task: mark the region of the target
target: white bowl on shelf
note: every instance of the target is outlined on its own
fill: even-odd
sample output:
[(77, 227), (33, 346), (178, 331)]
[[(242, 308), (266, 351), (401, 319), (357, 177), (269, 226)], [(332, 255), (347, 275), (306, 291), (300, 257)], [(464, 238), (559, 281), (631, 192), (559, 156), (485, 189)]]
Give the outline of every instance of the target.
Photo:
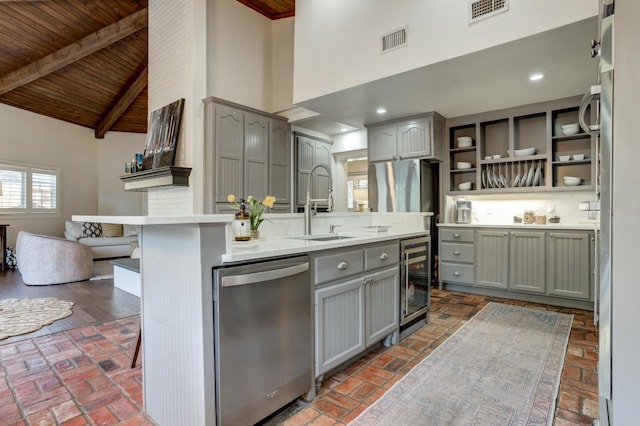
[(491, 160), (492, 158), (492, 156), (490, 155), (486, 156), (483, 158), (486, 160)]
[(571, 135), (576, 134), (579, 132), (580, 128), (578, 123), (574, 123), (570, 124), (561, 126), (561, 130), (563, 135)]
[(498, 159), (502, 158), (501, 154), (495, 154), (491, 157), (494, 159)]
[(473, 168), (472, 167), (472, 164), (469, 162), (456, 162), (456, 169), (460, 169), (460, 170)]
[(572, 156), (573, 160), (584, 160), (585, 158), (585, 154), (575, 154)]
[(458, 189), (464, 191), (466, 190), (470, 190), (472, 185), (472, 182), (463, 182), (458, 185)]
[(537, 148), (526, 148), (522, 149), (519, 149), (514, 151), (514, 156), (517, 157), (521, 157), (526, 156), (535, 155), (537, 151)]
[(564, 176), (563, 179), (565, 186), (576, 186), (580, 185), (582, 180), (580, 177)]
[(457, 139), (458, 147), (460, 148), (464, 148), (471, 147), (473, 142), (472, 138), (467, 136), (462, 136), (464, 137), (458, 137)]
[(571, 155), (559, 155), (558, 157), (559, 161), (565, 162), (570, 160), (571, 159)]

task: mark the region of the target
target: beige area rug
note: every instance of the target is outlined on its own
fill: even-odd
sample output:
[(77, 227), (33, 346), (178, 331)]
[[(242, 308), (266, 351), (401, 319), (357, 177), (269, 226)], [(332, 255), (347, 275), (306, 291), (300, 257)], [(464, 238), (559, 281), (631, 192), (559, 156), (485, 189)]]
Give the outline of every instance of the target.
[(113, 266), (110, 260), (97, 260), (93, 262), (93, 272), (94, 276), (89, 279), (91, 280), (100, 280), (113, 278)]
[(53, 298), (36, 298), (34, 299), (4, 299), (0, 300), (0, 340), (14, 336), (29, 333), (38, 330), (44, 326), (71, 315), (74, 303)]
[(496, 303), (492, 302), (458, 330), (350, 424), (361, 425), (552, 425), (557, 393), (573, 316), (565, 314)]

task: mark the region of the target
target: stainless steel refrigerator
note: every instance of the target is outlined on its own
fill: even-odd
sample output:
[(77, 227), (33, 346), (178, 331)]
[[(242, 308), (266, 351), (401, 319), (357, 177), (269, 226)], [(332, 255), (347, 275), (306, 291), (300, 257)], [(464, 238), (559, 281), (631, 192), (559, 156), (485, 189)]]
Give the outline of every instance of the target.
[(431, 163), (424, 160), (399, 160), (390, 162), (370, 163), (368, 171), (369, 201), (370, 210), (376, 212), (432, 212), (437, 213), (438, 197), (438, 163)]
[[(614, 74), (613, 51), (614, 11), (612, 0), (601, 2), (601, 15), (599, 20), (600, 40), (592, 42), (593, 56), (599, 56), (599, 84), (590, 88), (583, 98), (579, 116), (581, 126), (585, 132), (595, 133), (600, 163), (596, 166), (596, 201), (594, 210), (599, 210), (599, 225), (596, 230), (596, 260), (595, 270), (596, 280), (594, 318), (599, 328), (598, 358), (599, 408), (600, 426), (609, 426), (612, 422), (612, 302), (612, 291), (614, 284), (611, 278), (611, 258), (612, 236), (611, 214), (612, 200), (612, 176), (613, 164), (612, 159), (613, 137), (613, 94)], [(588, 123), (585, 116), (589, 106), (595, 104), (597, 106), (596, 123)]]

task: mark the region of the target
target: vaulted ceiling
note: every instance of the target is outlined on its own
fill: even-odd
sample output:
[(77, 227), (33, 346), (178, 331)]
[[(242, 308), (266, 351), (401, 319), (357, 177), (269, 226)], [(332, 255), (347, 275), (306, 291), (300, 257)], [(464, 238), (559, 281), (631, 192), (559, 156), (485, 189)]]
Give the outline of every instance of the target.
[[(0, 0), (0, 102), (12, 106), (93, 129), (97, 138), (102, 138), (107, 131), (143, 133), (147, 132), (147, 63), (148, 59), (147, 0), (18, 0), (12, 1)], [(237, 0), (273, 20), (294, 15), (294, 0)]]

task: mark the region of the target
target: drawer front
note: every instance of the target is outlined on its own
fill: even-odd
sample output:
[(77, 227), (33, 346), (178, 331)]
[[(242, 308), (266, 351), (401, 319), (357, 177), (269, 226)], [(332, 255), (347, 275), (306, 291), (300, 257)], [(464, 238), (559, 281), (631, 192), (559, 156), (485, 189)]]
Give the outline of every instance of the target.
[(441, 248), (439, 256), (442, 261), (450, 261), (457, 262), (474, 263), (474, 245), (470, 244), (444, 243), (441, 244)]
[(365, 268), (367, 271), (387, 266), (399, 266), (399, 243), (394, 244), (389, 244), (382, 246), (369, 248), (365, 249)]
[(364, 271), (364, 251), (361, 249), (320, 256), (314, 259), (314, 283), (318, 284), (347, 277)]
[(474, 242), (474, 230), (470, 229), (445, 229), (439, 229), (441, 241), (466, 242)]
[(445, 282), (451, 282), (469, 284), (474, 284), (474, 274), (475, 270), (473, 265), (469, 265), (448, 263), (443, 262), (440, 266), (440, 281)]

